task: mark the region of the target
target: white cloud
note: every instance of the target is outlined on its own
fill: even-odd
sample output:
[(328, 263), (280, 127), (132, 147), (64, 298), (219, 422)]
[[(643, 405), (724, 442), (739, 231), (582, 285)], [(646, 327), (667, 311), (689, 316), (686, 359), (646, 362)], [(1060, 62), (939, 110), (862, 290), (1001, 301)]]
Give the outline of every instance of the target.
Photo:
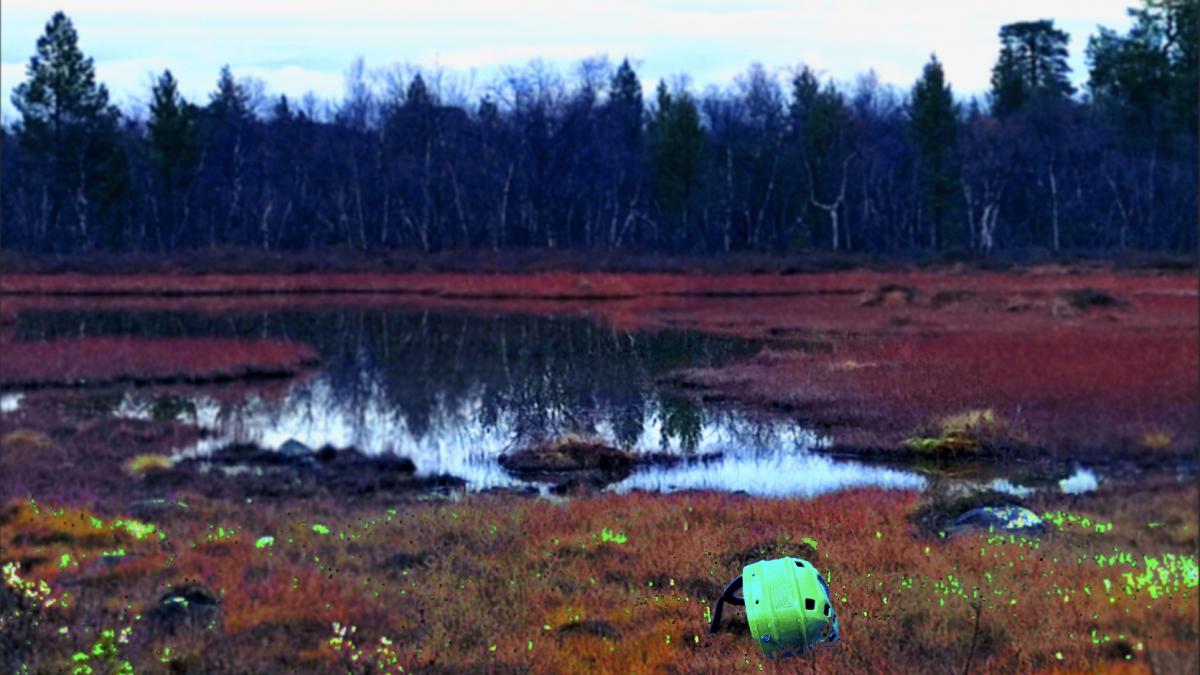
[(520, 45), (515, 44), (493, 47), (489, 46), (455, 50), (446, 52), (429, 52), (417, 62), (459, 70), (466, 70), (497, 66), (523, 64), (531, 60), (540, 58), (552, 61), (578, 61), (591, 56), (613, 51), (598, 45)]
[(886, 0), (747, 1), (687, 0), (634, 1), (534, 0), (518, 3), (473, 0), (300, 2), (293, 0), (166, 2), (159, 0), (5, 0), (0, 7), (0, 91), (6, 111), (11, 87), (24, 76), (17, 65), (29, 56), (44, 22), (60, 6), (75, 20), (84, 50), (95, 57), (100, 75), (119, 100), (145, 92), (146, 72), (170, 66), (192, 98), (204, 96), (215, 81), (219, 67), (228, 61), (236, 72), (263, 78), (273, 90), (296, 95), (310, 89), (329, 97), (341, 93), (341, 75), (354, 57), (364, 56), (370, 66), (404, 61), (461, 70), (476, 69), (486, 79), (501, 65), (520, 65), (539, 57), (562, 67), (597, 53), (641, 58), (640, 74), (647, 85), (677, 72), (691, 73), (695, 87), (730, 84), (730, 76), (758, 60), (771, 69), (805, 62), (844, 82), (873, 67), (884, 82), (909, 87), (931, 52), (937, 52), (956, 91), (966, 94), (985, 91), (997, 47), (997, 30), (1004, 22), (1051, 17), (1072, 34), (1071, 51), (1077, 82), (1084, 79), (1082, 52), (1097, 23), (1123, 29), (1128, 22), (1123, 9), (1136, 0), (988, 0), (931, 2)]

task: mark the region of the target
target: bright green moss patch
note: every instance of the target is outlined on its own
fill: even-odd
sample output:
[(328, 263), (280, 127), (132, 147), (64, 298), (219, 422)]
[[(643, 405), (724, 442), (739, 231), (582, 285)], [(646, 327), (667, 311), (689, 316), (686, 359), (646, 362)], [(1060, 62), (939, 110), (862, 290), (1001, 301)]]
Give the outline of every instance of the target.
[(624, 544), (628, 539), (627, 535), (623, 532), (614, 532), (612, 529), (605, 527), (594, 537), (598, 543), (606, 543), (611, 542), (617, 544)]

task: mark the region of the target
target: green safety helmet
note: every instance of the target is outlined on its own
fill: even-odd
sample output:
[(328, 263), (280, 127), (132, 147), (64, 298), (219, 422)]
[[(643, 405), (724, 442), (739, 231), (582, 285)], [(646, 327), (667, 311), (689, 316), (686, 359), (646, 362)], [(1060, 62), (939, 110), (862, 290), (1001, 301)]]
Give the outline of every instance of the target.
[[(731, 582), (717, 602), (713, 613), (710, 632), (716, 633), (724, 603), (744, 606), (751, 633), (764, 655), (770, 657), (791, 655), (805, 651), (821, 643), (833, 643), (839, 640), (838, 620), (830, 597), (827, 583), (812, 564), (803, 559), (788, 557), (779, 559), (759, 561), (744, 567), (742, 575)], [(744, 591), (742, 597), (735, 594), (740, 588)]]

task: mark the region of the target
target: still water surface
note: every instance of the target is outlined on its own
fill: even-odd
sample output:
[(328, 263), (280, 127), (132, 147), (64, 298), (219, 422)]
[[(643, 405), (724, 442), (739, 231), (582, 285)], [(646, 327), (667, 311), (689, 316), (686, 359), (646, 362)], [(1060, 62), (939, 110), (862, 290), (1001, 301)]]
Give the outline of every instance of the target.
[(594, 437), (637, 453), (667, 453), (682, 461), (643, 466), (606, 488), (612, 491), (714, 489), (768, 496), (810, 496), (851, 487), (920, 488), (926, 481), (916, 473), (832, 458), (815, 451), (828, 442), (795, 419), (761, 416), (705, 402), (662, 384), (663, 378), (679, 368), (710, 366), (751, 355), (759, 348), (752, 342), (673, 331), (646, 333), (615, 330), (584, 319), (336, 308), (320, 310), (209, 314), (188, 312), (64, 311), (23, 313), (18, 320), (16, 339), (31, 340), (92, 336), (285, 338), (305, 342), (315, 349), (322, 361), (314, 374), (294, 380), (281, 395), (251, 388), (239, 397), (215, 396), (201, 388), (182, 395), (130, 387), (113, 413), (136, 417), (180, 417), (210, 431), (210, 437), (178, 454), (199, 457), (235, 440), (277, 449), (292, 440), (311, 446), (354, 447), (367, 454), (391, 453), (412, 458), (420, 475), (449, 474), (466, 480), (469, 489), (527, 485), (500, 467), (499, 456), (541, 441), (571, 435)]

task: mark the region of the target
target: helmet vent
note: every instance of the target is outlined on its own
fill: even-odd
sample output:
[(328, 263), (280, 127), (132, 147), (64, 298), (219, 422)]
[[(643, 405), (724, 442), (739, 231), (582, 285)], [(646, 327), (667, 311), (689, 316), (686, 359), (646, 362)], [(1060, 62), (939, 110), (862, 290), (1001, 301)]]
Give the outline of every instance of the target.
[(824, 613), (825, 617), (830, 615), (830, 607), (828, 603), (823, 603), (824, 607)]
[(815, 609), (815, 600), (811, 598), (805, 598), (805, 609), (810, 611)]
[(803, 567), (805, 566), (803, 561), (797, 560), (795, 563), (797, 567)]

